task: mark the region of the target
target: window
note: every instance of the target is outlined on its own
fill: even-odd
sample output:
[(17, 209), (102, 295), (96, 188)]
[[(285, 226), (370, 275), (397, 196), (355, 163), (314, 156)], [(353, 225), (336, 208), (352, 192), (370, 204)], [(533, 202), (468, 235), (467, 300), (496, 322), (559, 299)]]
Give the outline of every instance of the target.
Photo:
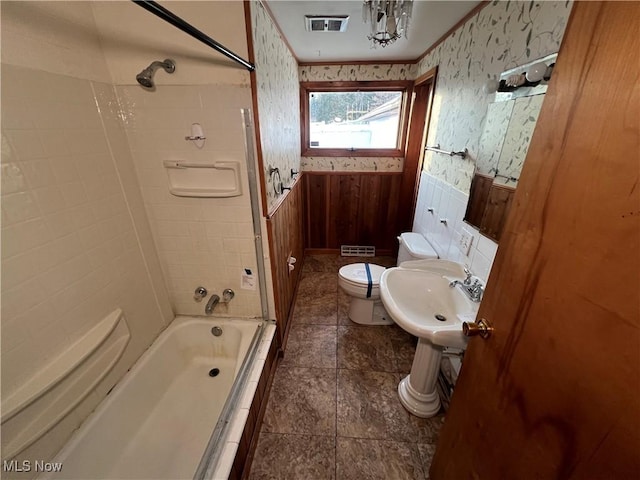
[(404, 142), (407, 119), (407, 111), (406, 104), (411, 82), (301, 82), (302, 132), (302, 155), (310, 156), (403, 156)]

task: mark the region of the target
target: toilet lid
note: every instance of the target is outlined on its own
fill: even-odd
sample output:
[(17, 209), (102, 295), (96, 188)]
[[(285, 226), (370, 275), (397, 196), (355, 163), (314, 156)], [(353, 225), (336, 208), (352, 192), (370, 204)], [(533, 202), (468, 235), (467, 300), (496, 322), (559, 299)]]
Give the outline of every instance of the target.
[[(358, 285), (367, 286), (368, 284), (368, 277), (365, 266), (365, 263), (356, 263), (341, 267), (338, 274), (345, 280)], [(371, 275), (372, 284), (377, 286), (379, 283), (381, 275), (385, 271), (385, 267), (369, 263), (369, 268)]]

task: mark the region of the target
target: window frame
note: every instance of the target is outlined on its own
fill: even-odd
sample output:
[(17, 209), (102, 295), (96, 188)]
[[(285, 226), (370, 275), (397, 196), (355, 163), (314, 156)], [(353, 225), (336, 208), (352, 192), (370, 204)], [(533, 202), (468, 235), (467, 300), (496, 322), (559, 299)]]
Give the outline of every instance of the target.
[[(329, 157), (403, 157), (405, 152), (409, 115), (409, 107), (413, 86), (413, 81), (330, 81), (328, 82), (300, 82), (301, 138), (301, 156), (306, 157), (322, 156)], [(402, 96), (398, 129), (398, 140), (396, 148), (353, 148), (349, 149), (339, 148), (314, 148), (310, 146), (309, 99), (309, 92), (355, 92), (358, 91), (394, 91), (401, 92)]]

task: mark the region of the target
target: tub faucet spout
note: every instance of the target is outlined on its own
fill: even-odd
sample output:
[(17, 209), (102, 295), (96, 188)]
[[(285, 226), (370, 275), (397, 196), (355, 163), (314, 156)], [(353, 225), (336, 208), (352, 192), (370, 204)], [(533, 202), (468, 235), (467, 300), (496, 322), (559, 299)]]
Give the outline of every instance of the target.
[(219, 302), (221, 298), (216, 294), (212, 294), (205, 308), (205, 312), (208, 316), (212, 314), (215, 307)]

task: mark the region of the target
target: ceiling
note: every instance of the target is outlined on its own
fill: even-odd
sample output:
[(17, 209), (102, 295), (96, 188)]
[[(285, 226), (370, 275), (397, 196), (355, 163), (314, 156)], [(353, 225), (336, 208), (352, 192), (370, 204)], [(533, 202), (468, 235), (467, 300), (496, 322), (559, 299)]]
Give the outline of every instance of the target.
[[(269, 0), (267, 4), (280, 28), (300, 62), (366, 61), (415, 60), (431, 46), (480, 2), (451, 0), (447, 1), (414, 0), (413, 13), (410, 23), (408, 39), (402, 38), (387, 47), (371, 48), (371, 41), (367, 39), (370, 25), (362, 23), (362, 0), (335, 1), (331, 0), (304, 1), (292, 0)], [(350, 15), (346, 32), (306, 32), (304, 18), (306, 14), (317, 15)]]

